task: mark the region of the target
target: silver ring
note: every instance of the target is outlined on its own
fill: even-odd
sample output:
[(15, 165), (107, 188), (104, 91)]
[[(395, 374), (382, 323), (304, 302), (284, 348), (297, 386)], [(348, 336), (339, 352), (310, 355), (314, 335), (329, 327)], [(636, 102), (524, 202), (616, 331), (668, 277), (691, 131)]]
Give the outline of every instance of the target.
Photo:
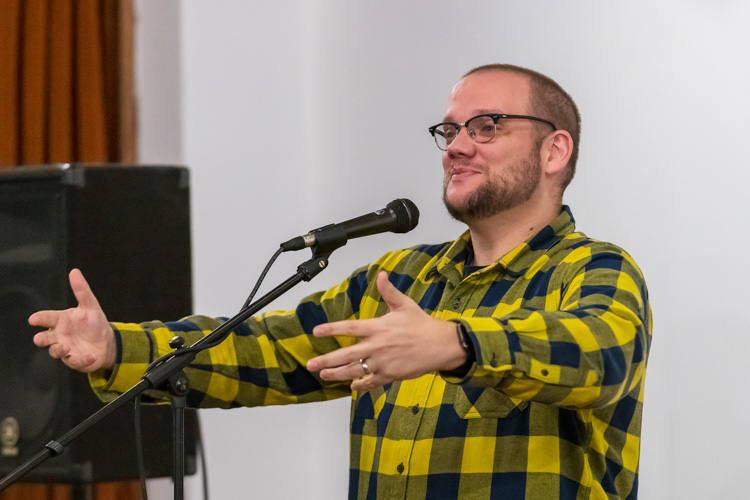
[(364, 376), (366, 376), (370, 374), (371, 372), (367, 364), (364, 359), (360, 359), (359, 362), (364, 372)]

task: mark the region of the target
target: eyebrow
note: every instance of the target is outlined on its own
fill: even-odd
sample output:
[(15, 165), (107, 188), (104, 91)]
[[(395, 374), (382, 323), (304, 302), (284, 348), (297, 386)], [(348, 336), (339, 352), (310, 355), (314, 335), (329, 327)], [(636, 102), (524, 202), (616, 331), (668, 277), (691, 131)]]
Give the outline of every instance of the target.
[[(473, 111), (475, 112), (469, 116), (469, 119), (480, 115), (489, 114), (509, 114), (502, 111), (493, 109), (481, 108)], [(442, 123), (450, 122), (459, 123), (454, 120), (450, 119), (448, 116), (444, 116)]]

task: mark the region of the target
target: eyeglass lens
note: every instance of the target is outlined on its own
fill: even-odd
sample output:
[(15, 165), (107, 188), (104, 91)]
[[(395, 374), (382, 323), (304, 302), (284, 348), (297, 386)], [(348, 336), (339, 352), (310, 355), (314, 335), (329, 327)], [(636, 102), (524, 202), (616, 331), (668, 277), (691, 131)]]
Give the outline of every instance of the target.
[[(491, 117), (485, 116), (479, 116), (469, 120), (466, 124), (467, 132), (472, 139), (478, 143), (482, 143), (489, 142), (495, 136), (495, 123)], [(440, 148), (443, 149), (447, 148), (457, 136), (459, 129), (453, 125), (449, 124), (441, 124), (435, 131), (435, 138)]]

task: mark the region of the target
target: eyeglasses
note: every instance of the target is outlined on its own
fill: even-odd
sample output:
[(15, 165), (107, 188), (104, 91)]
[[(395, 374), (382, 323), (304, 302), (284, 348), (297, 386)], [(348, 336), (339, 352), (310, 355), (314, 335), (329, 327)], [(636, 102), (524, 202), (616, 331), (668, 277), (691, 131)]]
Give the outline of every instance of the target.
[(469, 136), (475, 143), (486, 143), (492, 140), (496, 133), (497, 125), (499, 120), (512, 119), (524, 119), (537, 121), (550, 125), (554, 130), (558, 130), (556, 126), (550, 121), (532, 116), (503, 114), (481, 114), (469, 119), (463, 124), (451, 122), (446, 122), (435, 125), (428, 129), (430, 133), (433, 137), (438, 147), (442, 150), (446, 150), (457, 136), (462, 126), (466, 128)]

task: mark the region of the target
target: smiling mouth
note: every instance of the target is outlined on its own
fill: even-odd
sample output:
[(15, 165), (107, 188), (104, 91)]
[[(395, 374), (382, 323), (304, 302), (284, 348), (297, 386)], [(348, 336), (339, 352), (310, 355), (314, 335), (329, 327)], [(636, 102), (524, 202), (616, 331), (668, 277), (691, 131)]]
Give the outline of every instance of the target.
[(450, 171), (449, 177), (452, 179), (457, 178), (462, 178), (472, 176), (470, 175), (480, 174), (481, 172), (476, 169), (463, 167), (453, 167)]

